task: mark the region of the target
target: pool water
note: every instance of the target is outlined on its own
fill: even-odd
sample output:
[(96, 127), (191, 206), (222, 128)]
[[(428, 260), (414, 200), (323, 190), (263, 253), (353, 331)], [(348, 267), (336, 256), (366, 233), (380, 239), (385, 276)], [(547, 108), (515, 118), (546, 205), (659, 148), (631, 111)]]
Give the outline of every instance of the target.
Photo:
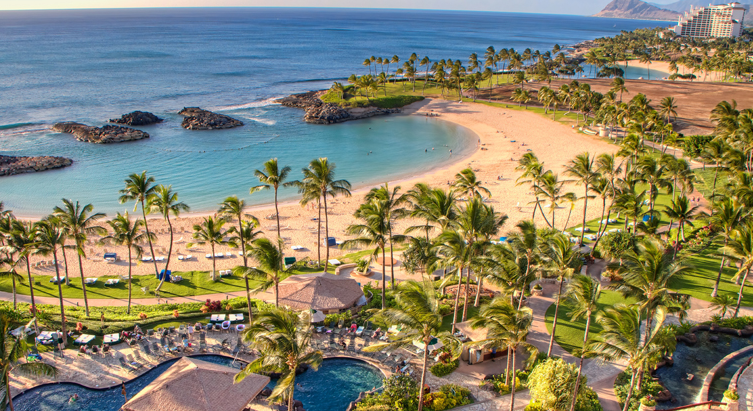
[[(697, 332), (698, 342), (693, 346), (689, 346), (683, 343), (678, 343), (674, 356), (674, 365), (660, 368), (656, 372), (662, 383), (673, 394), (674, 400), (657, 404), (657, 409), (667, 409), (695, 403), (702, 387), (704, 380), (710, 369), (727, 355), (742, 348), (753, 344), (751, 338), (737, 337), (725, 334), (713, 334), (719, 337), (717, 342), (709, 341), (709, 332)], [(686, 379), (687, 374), (694, 374), (692, 382)], [(734, 372), (733, 370), (727, 378), (727, 383)]]
[[(309, 411), (345, 411), (349, 403), (357, 398), (360, 392), (380, 387), (383, 376), (378, 369), (362, 361), (347, 359), (327, 359), (317, 372), (309, 370), (298, 376), (296, 380), (298, 386), (295, 392), (295, 398), (303, 402), (305, 409)], [(120, 386), (99, 390), (87, 388), (71, 383), (60, 383), (33, 388), (14, 398), (14, 408), (19, 411), (55, 411), (59, 410), (92, 411), (118, 411), (124, 404)], [(135, 379), (125, 383), (129, 399), (157, 378), (178, 360), (177, 358), (163, 363)], [(193, 357), (213, 363), (231, 366), (233, 358), (216, 355), (201, 355)], [(74, 394), (78, 394), (80, 400), (69, 404), (69, 398)], [(275, 385), (272, 381), (269, 388)]]
[(713, 380), (709, 392), (709, 400), (721, 402), (725, 392), (728, 388), (733, 376), (751, 356), (750, 352), (746, 354), (740, 354), (735, 357), (724, 366), (722, 371), (719, 371)]

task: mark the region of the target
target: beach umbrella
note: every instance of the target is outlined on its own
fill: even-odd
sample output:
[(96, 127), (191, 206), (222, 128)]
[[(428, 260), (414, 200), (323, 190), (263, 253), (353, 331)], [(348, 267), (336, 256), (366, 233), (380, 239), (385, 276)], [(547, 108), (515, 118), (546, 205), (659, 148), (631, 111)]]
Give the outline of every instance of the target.
[[(322, 311), (312, 309), (309, 310), (310, 316), (310, 323), (316, 323), (324, 321), (326, 316), (325, 315)], [(305, 311), (301, 314), (305, 313)]]
[[(444, 346), (442, 342), (437, 339), (436, 337), (432, 337), (428, 346), (428, 351), (431, 352), (440, 348)], [(413, 340), (413, 345), (420, 349), (424, 349), (424, 342), (419, 340)]]

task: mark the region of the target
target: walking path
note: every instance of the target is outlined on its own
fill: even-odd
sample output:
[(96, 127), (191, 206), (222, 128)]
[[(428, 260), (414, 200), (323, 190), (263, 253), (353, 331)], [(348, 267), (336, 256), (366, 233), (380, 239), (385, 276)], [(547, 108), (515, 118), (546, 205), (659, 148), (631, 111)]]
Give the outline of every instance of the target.
[(753, 411), (753, 367), (748, 367), (739, 378), (738, 382), (739, 406), (739, 411)]
[[(132, 298), (132, 305), (152, 305), (168, 303), (172, 304), (183, 303), (205, 302), (207, 299), (216, 300), (221, 300), (244, 296), (245, 291), (235, 291), (237, 292), (219, 293), (195, 296), (162, 298)], [(111, 298), (107, 299), (89, 299), (88, 303), (90, 307), (102, 307), (127, 306), (128, 302), (127, 298)], [(59, 298), (55, 297), (41, 297), (35, 296), (35, 303), (40, 304), (59, 305)], [(84, 299), (63, 298), (64, 305), (69, 306), (84, 306)], [(17, 302), (22, 303), (31, 303), (31, 299), (29, 295), (17, 294)], [(13, 301), (13, 294), (6, 292), (0, 292), (0, 300), (9, 301)]]

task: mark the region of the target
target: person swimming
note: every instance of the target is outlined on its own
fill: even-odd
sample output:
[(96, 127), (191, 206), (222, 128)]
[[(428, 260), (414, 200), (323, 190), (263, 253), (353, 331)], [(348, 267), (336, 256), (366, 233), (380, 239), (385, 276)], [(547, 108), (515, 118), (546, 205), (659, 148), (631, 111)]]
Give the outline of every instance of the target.
[(69, 403), (73, 403), (77, 401), (79, 398), (78, 394), (74, 394), (69, 397)]

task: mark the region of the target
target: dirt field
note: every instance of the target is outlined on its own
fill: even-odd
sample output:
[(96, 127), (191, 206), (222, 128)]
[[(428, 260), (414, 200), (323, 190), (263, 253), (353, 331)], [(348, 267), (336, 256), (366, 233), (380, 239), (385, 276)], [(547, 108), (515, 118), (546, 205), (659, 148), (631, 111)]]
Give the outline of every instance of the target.
[[(709, 120), (710, 111), (722, 100), (737, 101), (738, 109), (753, 108), (753, 84), (737, 83), (709, 83), (678, 81), (666, 81), (626, 80), (626, 87), (629, 91), (623, 94), (623, 100), (628, 100), (638, 93), (643, 93), (651, 100), (655, 109), (664, 97), (671, 96), (676, 99), (678, 119), (675, 125), (675, 130), (687, 135), (694, 134), (709, 134), (714, 127)], [(577, 79), (582, 83), (587, 83), (591, 85), (592, 90), (604, 93), (609, 90), (612, 79)], [(512, 85), (507, 85), (493, 90), (494, 99), (508, 100), (516, 86)], [(563, 84), (568, 84), (573, 80), (552, 80), (551, 88), (557, 88)], [(547, 83), (529, 83), (524, 86), (531, 90), (537, 90)], [(479, 99), (488, 99), (488, 90), (479, 91)], [(541, 106), (532, 92), (532, 100), (529, 105)], [(511, 105), (516, 104), (510, 100)]]

